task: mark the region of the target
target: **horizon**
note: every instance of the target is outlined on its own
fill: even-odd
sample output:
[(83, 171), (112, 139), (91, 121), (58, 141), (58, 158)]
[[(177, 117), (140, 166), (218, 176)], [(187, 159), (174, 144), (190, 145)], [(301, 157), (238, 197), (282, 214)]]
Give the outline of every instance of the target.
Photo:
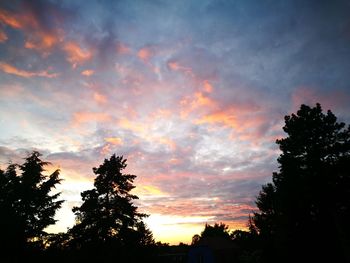
[(350, 59), (350, 20), (349, 16), (350, 4), (346, 1), (282, 1), (153, 1), (134, 1), (123, 1), (1, 1), (0, 7), (0, 167), (4, 168), (9, 161), (21, 163), (28, 152), (34, 149), (41, 152), (44, 160), (52, 163), (49, 169), (60, 168), (63, 181), (57, 189), (62, 192), (61, 198), (67, 200), (56, 215), (57, 224), (48, 228), (50, 232), (64, 232), (75, 223), (72, 207), (81, 203), (80, 192), (92, 188), (94, 176), (92, 169), (114, 153), (127, 159), (128, 168), (124, 172), (137, 175), (134, 192), (139, 198), (136, 203), (140, 210), (150, 215), (145, 221), (152, 231), (156, 240), (173, 244), (190, 243), (193, 235), (201, 233), (206, 223), (224, 222), (233, 230), (246, 228), (249, 213), (256, 209), (255, 200), (263, 184), (271, 181), (272, 172), (278, 170), (277, 157), (281, 154), (274, 140), (285, 136), (282, 129), (284, 116), (295, 112), (302, 103), (313, 106), (319, 101), (324, 111), (330, 110), (342, 121), (350, 123)]

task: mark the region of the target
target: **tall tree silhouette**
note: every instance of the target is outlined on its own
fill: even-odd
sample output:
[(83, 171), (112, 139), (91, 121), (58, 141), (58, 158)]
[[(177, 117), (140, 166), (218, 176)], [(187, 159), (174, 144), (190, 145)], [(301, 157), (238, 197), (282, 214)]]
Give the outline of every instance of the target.
[(83, 204), (79, 207), (74, 207), (73, 210), (76, 216), (76, 224), (70, 231), (72, 238), (71, 244), (78, 247), (92, 246), (97, 247), (100, 245), (113, 244), (117, 244), (123, 246), (153, 243), (153, 238), (150, 232), (141, 221), (146, 215), (138, 212), (136, 207), (132, 201), (139, 198), (129, 192), (134, 188), (133, 182), (136, 176), (129, 174), (123, 174), (122, 171), (127, 167), (126, 160), (121, 156), (112, 155), (109, 159), (105, 159), (103, 164), (97, 168), (93, 168), (93, 172), (97, 175), (94, 182), (94, 188), (81, 193)]
[(51, 190), (62, 180), (59, 177), (59, 170), (57, 169), (50, 175), (48, 176), (42, 173), (46, 170), (43, 168), (50, 163), (45, 162), (40, 159), (41, 154), (35, 150), (32, 154), (25, 159), (25, 163), (19, 167), (22, 173), (19, 177), (19, 188), (18, 199), (15, 206), (17, 211), (24, 222), (25, 230), (25, 237), (28, 239), (40, 237), (43, 234), (45, 234), (44, 229), (48, 226), (55, 223), (54, 215), (61, 206), (63, 202), (62, 200), (57, 200), (61, 193), (57, 193), (50, 195)]
[(297, 113), (285, 117), (285, 125), (283, 129), (288, 135), (287, 137), (276, 141), (282, 153), (278, 159), (279, 167), (279, 172), (273, 173), (272, 183), (263, 186), (256, 202), (260, 211), (254, 214), (252, 220), (255, 228), (258, 232), (264, 247), (264, 257), (266, 261), (296, 261), (326, 259), (336, 262), (345, 262), (347, 253), (349, 249), (350, 219), (350, 127), (346, 128), (344, 123), (339, 123), (332, 112), (323, 113), (319, 103), (313, 109), (303, 104)]
[(2, 255), (10, 254), (17, 250), (18, 251), (22, 248), (25, 242), (23, 231), (23, 225), (13, 205), (18, 201), (17, 194), (18, 196), (18, 179), (16, 175), (16, 164), (10, 164), (5, 171), (0, 170), (0, 209), (1, 213), (0, 220), (0, 250)]
[[(60, 193), (51, 194), (51, 190), (60, 182), (59, 175), (59, 170), (55, 170), (51, 175), (44, 175), (44, 167), (50, 163), (40, 160), (41, 153), (34, 151), (27, 157), (23, 165), (10, 164), (6, 170), (0, 172), (0, 208), (2, 214), (0, 218), (1, 236), (1, 245), (9, 251), (15, 250), (18, 252), (27, 244), (39, 243), (44, 235), (46, 235), (44, 229), (48, 226), (55, 223), (54, 214), (60, 207), (63, 201), (57, 200)], [(17, 176), (17, 166), (22, 173)]]

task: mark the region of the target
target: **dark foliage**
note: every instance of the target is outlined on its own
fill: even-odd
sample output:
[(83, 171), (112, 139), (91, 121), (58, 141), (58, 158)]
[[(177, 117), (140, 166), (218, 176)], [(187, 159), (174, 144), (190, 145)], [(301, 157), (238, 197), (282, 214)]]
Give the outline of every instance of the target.
[(212, 226), (208, 224), (205, 224), (205, 228), (204, 229), (201, 233), (201, 238), (212, 237), (221, 237), (229, 239), (230, 238), (229, 227), (229, 226), (223, 223), (216, 223)]
[(206, 224), (205, 225), (204, 229), (201, 233), (200, 235), (196, 234), (192, 237), (192, 241), (191, 245), (195, 245), (200, 243), (200, 241), (206, 238), (223, 238), (229, 240), (230, 240), (229, 226), (223, 223), (214, 223), (214, 225)]
[[(49, 164), (41, 160), (38, 152), (34, 151), (27, 157), (23, 165), (10, 164), (5, 171), (0, 171), (0, 208), (1, 212), (0, 223), (0, 245), (4, 258), (17, 258), (22, 254), (29, 250), (38, 249), (43, 247), (43, 240), (46, 235), (44, 229), (48, 226), (55, 223), (54, 217), (55, 213), (60, 207), (63, 201), (56, 201), (61, 193), (50, 194), (53, 188), (60, 182), (59, 175), (59, 170), (55, 170), (51, 175), (44, 175), (44, 167)], [(18, 176), (17, 172), (18, 167), (21, 172)]]
[(70, 229), (66, 235), (63, 234), (51, 242), (56, 249), (67, 249), (80, 254), (91, 255), (90, 259), (95, 257), (110, 258), (112, 253), (118, 252), (119, 256), (132, 255), (136, 256), (139, 254), (132, 252), (136, 249), (142, 250), (142, 247), (155, 245), (152, 233), (141, 220), (148, 215), (137, 212), (137, 208), (132, 201), (139, 198), (129, 192), (134, 188), (133, 182), (136, 176), (129, 174), (123, 174), (122, 171), (127, 167), (126, 160), (121, 156), (112, 155), (109, 159), (105, 159), (103, 164), (92, 170), (96, 175), (93, 189), (82, 192), (81, 194), (83, 202), (80, 207), (74, 207), (73, 210), (76, 216), (76, 224)]
[(346, 128), (344, 123), (339, 123), (331, 111), (323, 113), (320, 104), (313, 108), (303, 105), (296, 115), (286, 116), (284, 130), (289, 136), (276, 141), (282, 152), (278, 159), (279, 167), (279, 172), (273, 173), (272, 183), (263, 186), (256, 202), (260, 212), (255, 213), (252, 219), (255, 231), (258, 232), (261, 247), (263, 251), (263, 261), (268, 262), (302, 262), (306, 261), (313, 262), (327, 260), (331, 262), (347, 262), (350, 249), (350, 229), (349, 225), (350, 219), (350, 127)]

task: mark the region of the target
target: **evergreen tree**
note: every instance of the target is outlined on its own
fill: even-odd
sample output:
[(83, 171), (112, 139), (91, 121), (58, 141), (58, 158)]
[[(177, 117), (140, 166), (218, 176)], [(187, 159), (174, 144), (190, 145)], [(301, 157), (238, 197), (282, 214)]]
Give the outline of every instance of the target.
[[(1, 243), (1, 247), (6, 253), (21, 252), (29, 244), (40, 244), (42, 238), (45, 234), (44, 229), (48, 226), (55, 223), (54, 217), (55, 213), (60, 207), (63, 201), (56, 201), (60, 193), (50, 195), (52, 189), (60, 182), (59, 175), (59, 170), (55, 170), (51, 175), (43, 175), (44, 167), (50, 163), (40, 160), (40, 153), (33, 151), (25, 160), (23, 165), (10, 164), (5, 171), (0, 171), (0, 208), (2, 214), (0, 218)], [(21, 174), (17, 176), (17, 168), (21, 169)]]
[(278, 159), (279, 171), (273, 174), (273, 181), (262, 188), (256, 202), (260, 211), (254, 214), (252, 220), (257, 230), (264, 249), (264, 257), (267, 262), (278, 261), (314, 261), (320, 259), (326, 259), (343, 263), (349, 250), (350, 190), (350, 127), (346, 128), (344, 123), (338, 123), (337, 119), (331, 111), (323, 113), (319, 103), (313, 109), (303, 104), (296, 115), (286, 116), (284, 130), (289, 136), (276, 141), (282, 152)]
[(50, 163), (40, 160), (41, 153), (35, 151), (25, 159), (25, 163), (19, 167), (22, 173), (19, 177), (18, 194), (18, 200), (16, 201), (15, 208), (21, 219), (24, 223), (24, 233), (27, 240), (41, 237), (46, 232), (42, 231), (48, 226), (55, 223), (54, 215), (61, 206), (64, 201), (60, 200), (56, 201), (60, 195), (60, 193), (56, 193), (52, 195), (49, 194), (61, 180), (59, 177), (59, 169), (55, 170), (52, 174), (48, 176), (43, 174), (44, 168)]
[(16, 174), (16, 164), (10, 164), (5, 171), (0, 170), (0, 209), (1, 213), (0, 222), (0, 250), (4, 255), (9, 254), (19, 250), (23, 247), (25, 241), (23, 233), (23, 225), (19, 217), (16, 213), (14, 206), (17, 200), (18, 188), (18, 182)]
[(93, 168), (93, 172), (97, 175), (94, 182), (94, 188), (81, 193), (83, 204), (79, 207), (74, 207), (73, 210), (76, 216), (76, 224), (70, 231), (72, 238), (71, 245), (78, 247), (95, 246), (110, 244), (117, 244), (123, 246), (138, 244), (147, 244), (151, 243), (153, 239), (149, 231), (141, 221), (146, 215), (138, 212), (136, 207), (132, 201), (139, 198), (129, 192), (134, 188), (133, 182), (136, 176), (129, 174), (123, 174), (122, 171), (127, 167), (126, 160), (121, 156), (112, 155), (109, 159), (105, 159), (103, 164), (97, 168)]

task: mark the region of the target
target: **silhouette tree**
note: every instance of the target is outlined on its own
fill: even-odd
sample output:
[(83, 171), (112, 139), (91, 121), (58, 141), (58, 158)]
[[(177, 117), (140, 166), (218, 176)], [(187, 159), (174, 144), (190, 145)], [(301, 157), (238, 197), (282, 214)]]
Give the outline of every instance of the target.
[(0, 251), (2, 255), (9, 255), (15, 251), (19, 251), (23, 246), (25, 242), (23, 231), (23, 225), (21, 221), (14, 208), (14, 205), (17, 200), (16, 196), (18, 189), (18, 181), (16, 175), (16, 164), (10, 164), (5, 171), (0, 170), (0, 209), (1, 213), (0, 220)]
[(201, 235), (195, 234), (192, 238), (192, 240), (191, 245), (195, 245), (199, 242), (201, 237), (199, 236)]
[(318, 103), (314, 108), (302, 104), (296, 115), (286, 116), (284, 130), (289, 136), (276, 141), (282, 153), (278, 159), (279, 167), (279, 172), (273, 173), (272, 182), (263, 187), (256, 201), (259, 211), (254, 214), (252, 221), (259, 235), (264, 252), (263, 258), (268, 262), (283, 261), (303, 261), (330, 260), (336, 262), (345, 262), (346, 254), (349, 250), (350, 194), (350, 127), (346, 128), (344, 123), (338, 123), (337, 119), (330, 110), (325, 115)]
[(51, 190), (62, 180), (58, 178), (60, 170), (56, 169), (51, 175), (48, 176), (42, 173), (46, 170), (43, 168), (50, 163), (40, 160), (41, 153), (35, 151), (25, 159), (25, 163), (19, 167), (22, 172), (18, 179), (19, 180), (18, 193), (18, 199), (15, 205), (16, 211), (20, 216), (24, 223), (24, 231), (25, 237), (27, 240), (38, 238), (45, 234), (44, 229), (48, 226), (56, 222), (54, 216), (57, 210), (61, 207), (63, 200), (57, 200), (61, 193), (57, 193), (50, 195)]
[(153, 234), (147, 227), (144, 223), (144, 222), (141, 221), (136, 224), (136, 232), (138, 236), (136, 239), (137, 244), (142, 246), (146, 246), (155, 245)]
[(213, 226), (206, 223), (204, 229), (201, 233), (200, 235), (196, 234), (192, 237), (192, 243), (190, 244), (194, 245), (198, 244), (200, 241), (206, 238), (214, 238), (212, 237), (218, 238), (216, 237), (223, 238), (229, 240), (230, 240), (229, 226), (223, 223), (215, 223)]
[[(10, 164), (5, 171), (0, 171), (0, 207), (2, 215), (0, 218), (1, 236), (1, 247), (6, 249), (9, 253), (14, 251), (19, 252), (26, 246), (35, 244), (40, 245), (42, 237), (46, 235), (45, 228), (51, 224), (55, 223), (54, 214), (60, 207), (63, 201), (57, 199), (61, 193), (50, 194), (52, 189), (60, 182), (59, 175), (59, 170), (55, 170), (51, 175), (44, 175), (44, 167), (50, 163), (40, 160), (41, 153), (34, 151), (27, 157), (23, 165)], [(17, 175), (17, 167), (21, 171), (21, 175)]]
[(72, 237), (70, 245), (77, 248), (84, 248), (92, 246), (95, 248), (113, 244), (116, 244), (120, 246), (145, 245), (153, 243), (152, 233), (146, 227), (141, 220), (147, 215), (137, 212), (137, 207), (131, 202), (139, 197), (130, 193), (134, 187), (133, 182), (136, 176), (129, 174), (123, 174), (122, 171), (127, 167), (126, 160), (121, 156), (112, 155), (109, 159), (105, 159), (103, 164), (97, 168), (93, 168), (93, 172), (97, 175), (94, 182), (94, 188), (81, 193), (83, 204), (79, 207), (74, 207), (73, 210), (76, 216), (76, 224), (69, 232)]
[(208, 224), (205, 224), (205, 228), (204, 229), (201, 233), (201, 238), (212, 237), (221, 237), (229, 239), (230, 238), (229, 227), (229, 226), (223, 223), (216, 223), (212, 226)]

